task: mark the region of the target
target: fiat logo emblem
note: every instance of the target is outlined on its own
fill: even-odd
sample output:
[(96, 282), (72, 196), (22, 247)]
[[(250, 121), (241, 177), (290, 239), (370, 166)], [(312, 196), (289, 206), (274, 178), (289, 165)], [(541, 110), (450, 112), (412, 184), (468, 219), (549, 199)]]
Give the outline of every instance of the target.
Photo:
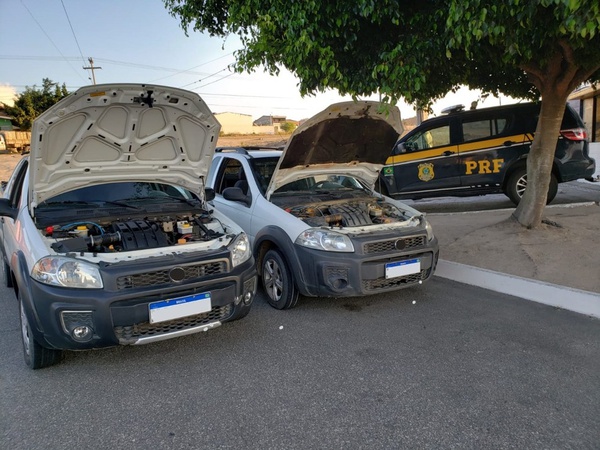
[(183, 268), (181, 267), (174, 267), (176, 268), (172, 268), (169, 272), (169, 277), (171, 281), (176, 282), (181, 282), (185, 277), (185, 272)]
[(406, 244), (404, 240), (397, 240), (395, 243), (395, 248), (398, 250), (403, 250), (405, 248)]

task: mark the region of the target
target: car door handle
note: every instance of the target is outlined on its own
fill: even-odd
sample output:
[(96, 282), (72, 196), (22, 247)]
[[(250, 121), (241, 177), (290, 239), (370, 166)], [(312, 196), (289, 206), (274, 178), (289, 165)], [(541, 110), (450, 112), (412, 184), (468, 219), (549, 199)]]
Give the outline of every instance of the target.
[(516, 142), (508, 140), (503, 143), (504, 146), (511, 146), (515, 144)]
[(444, 156), (449, 156), (454, 154), (457, 152), (450, 151), (446, 151), (441, 154)]

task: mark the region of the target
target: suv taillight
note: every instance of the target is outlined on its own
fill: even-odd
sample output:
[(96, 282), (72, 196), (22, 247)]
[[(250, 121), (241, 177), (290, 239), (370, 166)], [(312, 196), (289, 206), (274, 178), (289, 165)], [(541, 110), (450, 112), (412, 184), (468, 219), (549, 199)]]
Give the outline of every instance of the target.
[(587, 133), (585, 128), (573, 128), (575, 129), (571, 129), (561, 130), (560, 133), (564, 138), (574, 141), (579, 141), (586, 140), (587, 138)]

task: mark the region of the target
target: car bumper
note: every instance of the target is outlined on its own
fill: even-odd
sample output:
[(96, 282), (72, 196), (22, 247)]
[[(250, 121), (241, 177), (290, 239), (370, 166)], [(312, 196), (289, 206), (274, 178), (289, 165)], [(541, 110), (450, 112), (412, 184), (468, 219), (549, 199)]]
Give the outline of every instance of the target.
[[(299, 246), (296, 248), (300, 270), (296, 272), (300, 278), (297, 283), (301, 294), (307, 296), (344, 297), (360, 296), (393, 291), (412, 286), (421, 284), (433, 276), (439, 256), (437, 238), (423, 246), (403, 251), (384, 251), (366, 254), (362, 249), (366, 247), (359, 242), (353, 243), (361, 249), (354, 253), (340, 253), (320, 251)], [(398, 264), (407, 263), (416, 268), (407, 273), (398, 275), (388, 268)], [(400, 239), (394, 238), (394, 242)]]
[[(246, 316), (256, 292), (256, 271), (253, 257), (239, 266), (234, 268), (225, 276), (219, 274), (218, 279), (210, 278), (180, 284), (174, 283), (155, 287), (129, 288), (114, 291), (109, 288), (100, 290), (59, 288), (31, 280), (29, 299), (36, 299), (32, 302), (35, 321), (34, 336), (41, 345), (51, 348), (75, 350), (108, 347), (118, 345), (130, 345), (143, 344), (212, 329), (225, 322)], [(154, 303), (203, 293), (210, 293), (210, 311), (153, 323), (150, 320), (149, 304)], [(92, 328), (91, 335), (78, 340), (73, 330), (82, 326)], [(156, 271), (160, 267), (144, 267), (149, 271)]]

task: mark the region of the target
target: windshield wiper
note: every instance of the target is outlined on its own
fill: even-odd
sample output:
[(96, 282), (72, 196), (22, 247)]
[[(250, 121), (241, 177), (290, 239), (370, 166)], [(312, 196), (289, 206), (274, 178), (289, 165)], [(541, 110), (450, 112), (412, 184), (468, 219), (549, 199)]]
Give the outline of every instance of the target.
[(190, 199), (166, 195), (164, 196), (158, 196), (138, 197), (108, 202), (107, 203), (126, 206), (138, 209), (142, 209), (142, 208), (129, 204), (129, 202), (133, 202), (148, 205), (146, 204), (169, 203), (185, 203), (191, 206), (198, 206), (200, 203), (200, 201), (196, 199)]
[(107, 205), (111, 205), (129, 208), (138, 210), (143, 209), (139, 207), (134, 205), (128, 204), (127, 202), (118, 200), (116, 201), (99, 200), (95, 200), (94, 203), (102, 203)]
[(68, 200), (64, 201), (49, 201), (51, 202), (46, 201), (42, 202), (38, 207), (51, 206), (69, 206), (73, 205), (84, 206), (95, 206), (93, 207), (97, 206), (91, 202), (87, 201), (77, 201)]

